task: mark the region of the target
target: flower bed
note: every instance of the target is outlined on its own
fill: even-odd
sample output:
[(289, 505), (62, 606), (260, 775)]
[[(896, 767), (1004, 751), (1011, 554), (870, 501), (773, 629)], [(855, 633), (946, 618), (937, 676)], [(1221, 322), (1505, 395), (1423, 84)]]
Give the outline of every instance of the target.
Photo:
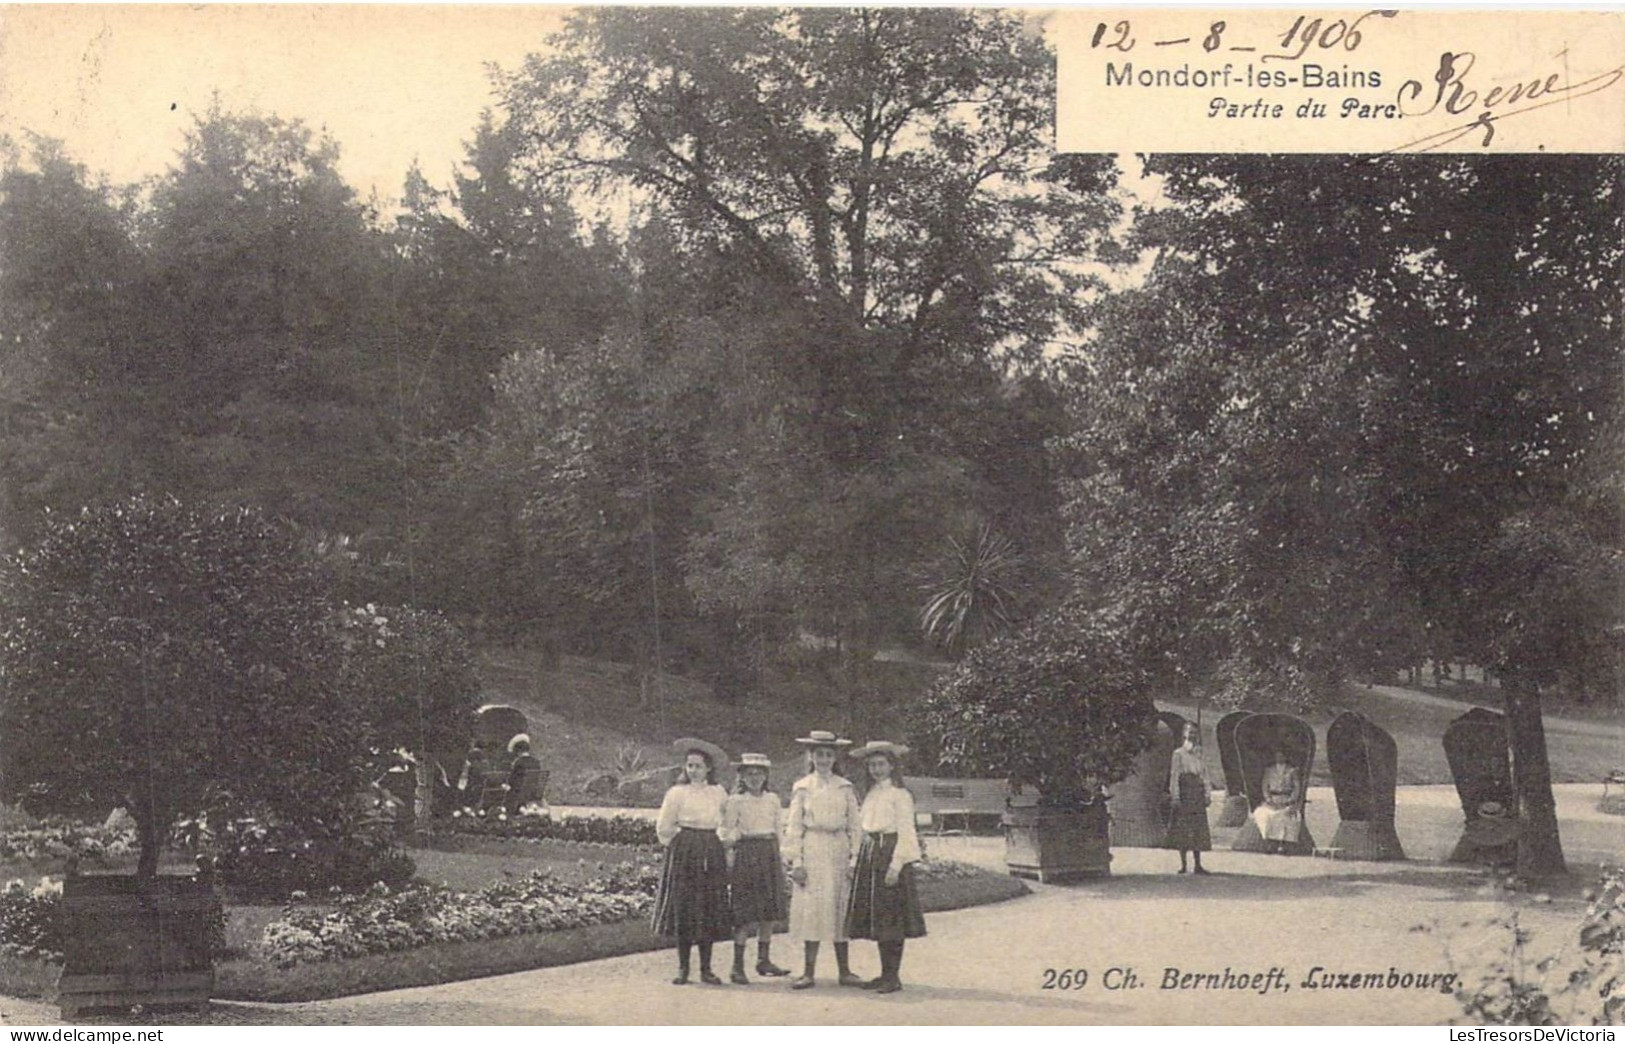
[(42, 862), (76, 857), (87, 860), (102, 861), (132, 856), (137, 850), (134, 827), (111, 827), (87, 824), (65, 819), (50, 819), (30, 828), (10, 828), (0, 833), (0, 861)]
[(516, 816), (494, 813), (482, 815), (465, 811), (453, 815), (446, 827), (454, 833), (525, 840), (548, 840), (626, 846), (659, 847), (653, 820), (629, 816), (607, 816), (556, 815), (551, 813), (523, 813)]
[(62, 886), (59, 880), (43, 878), (31, 890), (23, 880), (11, 880), (0, 893), (0, 954), (16, 957), (36, 958), (48, 961), (61, 961), (63, 950), (59, 917)]
[(411, 949), (429, 944), (483, 940), (626, 920), (648, 913), (659, 879), (658, 867), (622, 863), (580, 884), (568, 883), (543, 870), (515, 882), (503, 882), (474, 893), (459, 893), (431, 886), (416, 886), (394, 893), (379, 885), (360, 896), (341, 898), (333, 908), (288, 908), (284, 917), (266, 927), (260, 944), (266, 958), (278, 967)]

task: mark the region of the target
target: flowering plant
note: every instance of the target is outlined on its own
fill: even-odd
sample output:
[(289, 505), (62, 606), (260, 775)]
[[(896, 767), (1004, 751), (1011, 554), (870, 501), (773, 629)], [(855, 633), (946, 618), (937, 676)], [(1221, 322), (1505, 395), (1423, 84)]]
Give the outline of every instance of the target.
[(260, 946), (271, 963), (281, 966), (405, 950), (437, 942), (474, 941), (620, 921), (642, 916), (650, 910), (659, 879), (658, 867), (625, 862), (579, 884), (563, 881), (544, 870), (470, 894), (419, 884), (397, 892), (379, 884), (363, 895), (339, 897), (331, 907), (286, 907), (281, 918), (265, 927)]

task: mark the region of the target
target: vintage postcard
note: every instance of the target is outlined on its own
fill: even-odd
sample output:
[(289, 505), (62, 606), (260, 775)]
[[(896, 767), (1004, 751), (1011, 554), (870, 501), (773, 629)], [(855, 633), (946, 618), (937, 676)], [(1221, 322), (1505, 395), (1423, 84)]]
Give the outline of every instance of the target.
[(1625, 1012), (1625, 498), (1625, 13), (1616, 10), (378, 5), (0, 5), (0, 1022), (8, 1026), (1511, 1025), (1612, 1026)]

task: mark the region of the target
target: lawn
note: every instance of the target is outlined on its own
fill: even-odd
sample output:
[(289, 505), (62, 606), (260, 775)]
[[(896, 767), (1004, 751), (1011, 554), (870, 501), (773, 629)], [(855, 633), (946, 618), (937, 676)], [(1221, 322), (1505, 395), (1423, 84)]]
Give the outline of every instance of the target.
[[(1452, 780), (1441, 741), (1446, 727), (1465, 710), (1454, 691), (1442, 697), (1400, 688), (1345, 684), (1335, 702), (1302, 715), (1316, 730), (1318, 743), (1311, 784), (1329, 786), (1331, 782), (1324, 744), (1325, 729), (1343, 710), (1360, 712), (1393, 734), (1398, 750), (1398, 785), (1450, 784)], [(1612, 769), (1625, 765), (1625, 730), (1605, 722), (1572, 720), (1547, 711), (1545, 729), (1553, 783), (1597, 783)], [(1212, 729), (1224, 712), (1210, 706), (1202, 709), (1205, 745), (1215, 775), (1218, 767)], [(1194, 718), (1196, 707), (1159, 700), (1158, 705)], [(1484, 705), (1496, 709), (1499, 702), (1489, 690), (1479, 690), (1471, 694)]]
[[(627, 747), (639, 749), (651, 767), (678, 763), (668, 743), (679, 736), (700, 735), (733, 752), (766, 752), (775, 762), (773, 786), (782, 792), (804, 769), (795, 739), (815, 727), (859, 733), (853, 738), (901, 737), (905, 730), (906, 698), (923, 690), (937, 674), (934, 668), (914, 663), (875, 661), (864, 666), (862, 685), (886, 693), (886, 699), (845, 700), (836, 681), (816, 665), (764, 678), (734, 704), (715, 699), (710, 686), (679, 676), (661, 673), (641, 685), (635, 670), (626, 665), (566, 655), (550, 666), (526, 648), (491, 648), (481, 651), (480, 670), (488, 701), (511, 704), (527, 714), (536, 754), (552, 774), (548, 799), (557, 804), (597, 804), (584, 795), (581, 784), (595, 775), (614, 770), (618, 754)], [(644, 789), (641, 804), (657, 806), (665, 788), (657, 784)]]

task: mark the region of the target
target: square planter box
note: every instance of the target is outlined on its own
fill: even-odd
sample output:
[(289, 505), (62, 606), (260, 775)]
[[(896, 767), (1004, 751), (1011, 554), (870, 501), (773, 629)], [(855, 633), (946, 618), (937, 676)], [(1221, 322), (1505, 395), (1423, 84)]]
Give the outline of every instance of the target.
[(58, 1001), (64, 1020), (97, 1007), (176, 1006), (207, 1007), (214, 983), (212, 943), (223, 909), (209, 879), (168, 875), (145, 880), (129, 875), (67, 875), (62, 898), (64, 965), (58, 989)]
[(1010, 875), (1051, 882), (1110, 875), (1109, 817), (1105, 803), (1097, 803), (1077, 810), (1013, 806), (1008, 808), (1003, 819), (1006, 841), (1006, 862)]

